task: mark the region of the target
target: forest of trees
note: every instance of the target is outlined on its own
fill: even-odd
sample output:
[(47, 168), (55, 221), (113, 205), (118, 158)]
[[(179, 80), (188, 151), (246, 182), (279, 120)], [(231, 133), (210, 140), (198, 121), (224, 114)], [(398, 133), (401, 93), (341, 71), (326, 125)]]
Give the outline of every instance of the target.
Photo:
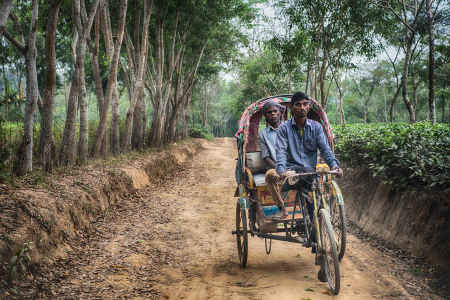
[(240, 30), (250, 25), (254, 15), (252, 4), (241, 0), (180, 1), (154, 0), (122, 0), (118, 1), (100, 0), (59, 0), (43, 1), (1, 0), (0, 7), (0, 145), (1, 170), (11, 166), (15, 174), (22, 175), (33, 170), (33, 162), (49, 172), (57, 165), (85, 164), (89, 157), (122, 153), (147, 146), (156, 147), (188, 136), (190, 113), (193, 91), (200, 86), (200, 78), (210, 78), (234, 58), (239, 48), (246, 40)]
[(328, 117), (333, 124), (383, 122), (414, 122), (422, 120), (450, 123), (450, 7), (447, 2), (438, 0), (346, 1), (318, 1), (286, 0), (282, 1), (269, 1), (271, 16), (259, 21), (265, 24), (258, 32), (252, 31), (249, 37), (255, 36), (247, 52), (235, 66), (235, 78), (227, 81), (217, 88), (217, 81), (211, 80), (207, 89), (215, 91), (214, 96), (209, 98), (211, 108), (218, 107), (217, 113), (210, 109), (210, 127), (214, 128), (223, 123), (224, 111), (220, 103), (227, 103), (226, 115), (235, 121), (245, 107), (258, 99), (271, 95), (306, 91), (308, 95), (318, 100), (327, 111)]
[(0, 5), (0, 169), (20, 175), (30, 172), (36, 166), (50, 172), (54, 167), (86, 163), (88, 158), (123, 153), (135, 149), (160, 146), (193, 135), (233, 136), (238, 118), (247, 105), (265, 96), (303, 91), (320, 102), (333, 124), (384, 122), (414, 122), (423, 121), (450, 123), (450, 5), (443, 0), (370, 0), (366, 1), (300, 0), (261, 1), (255, 0), (116, 0), (55, 0), (43, 1), (1, 0)]

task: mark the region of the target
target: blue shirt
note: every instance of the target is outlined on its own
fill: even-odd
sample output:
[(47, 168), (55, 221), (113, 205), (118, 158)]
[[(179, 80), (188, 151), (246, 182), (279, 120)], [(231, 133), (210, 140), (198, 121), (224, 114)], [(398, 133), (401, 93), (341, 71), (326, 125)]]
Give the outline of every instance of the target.
[(317, 162), (317, 152), (318, 148), (322, 157), (330, 168), (338, 167), (339, 163), (330, 148), (327, 141), (321, 124), (313, 120), (307, 119), (304, 128), (303, 135), (297, 126), (294, 118), (291, 119), (282, 124), (277, 131), (276, 156), (276, 171), (280, 175), (288, 169), (301, 169), (306, 172), (310, 172), (315, 170)]
[[(272, 126), (268, 125), (267, 127), (260, 131), (259, 136), (259, 141), (261, 152), (261, 157), (263, 160), (267, 157), (270, 157), (275, 163), (276, 159), (276, 152), (275, 148), (277, 137), (277, 129), (273, 128)], [(269, 166), (266, 165), (267, 169)]]

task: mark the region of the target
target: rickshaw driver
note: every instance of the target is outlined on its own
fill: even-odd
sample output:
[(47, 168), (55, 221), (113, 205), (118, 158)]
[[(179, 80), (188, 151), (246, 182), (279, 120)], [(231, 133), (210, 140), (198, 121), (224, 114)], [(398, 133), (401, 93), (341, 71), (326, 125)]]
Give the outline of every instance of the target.
[[(261, 152), (261, 157), (266, 164), (267, 170), (265, 174), (265, 178), (267, 185), (267, 187), (271, 194), (279, 209), (279, 211), (272, 218), (286, 218), (288, 215), (284, 206), (284, 202), (280, 193), (280, 188), (281, 178), (275, 170), (276, 164), (276, 155), (275, 148), (277, 135), (277, 131), (281, 123), (281, 114), (280, 107), (277, 103), (269, 101), (270, 102), (265, 103), (262, 109), (263, 114), (268, 124), (268, 126), (261, 131), (259, 135), (259, 140)], [(258, 220), (264, 220), (262, 209), (258, 208)]]
[(342, 177), (342, 171), (339, 167), (339, 163), (328, 144), (323, 131), (322, 125), (318, 122), (307, 118), (307, 114), (310, 108), (310, 101), (306, 94), (302, 92), (298, 92), (293, 95), (289, 106), (293, 117), (282, 124), (277, 133), (276, 154), (276, 171), (282, 177), (286, 177), (288, 170), (293, 170), (297, 172), (314, 172), (317, 162), (317, 150), (319, 149), (322, 157), (330, 168), (332, 170), (336, 170)]
[[(331, 170), (336, 170), (341, 177), (343, 173), (339, 167), (339, 163), (328, 144), (321, 124), (313, 120), (307, 118), (311, 102), (304, 92), (298, 92), (293, 95), (289, 106), (293, 117), (282, 124), (277, 131), (276, 156), (276, 171), (283, 179), (287, 176), (289, 171), (294, 171), (299, 173), (310, 172), (314, 172), (317, 162), (317, 151), (319, 148), (321, 156), (325, 161)], [(301, 179), (295, 186), (301, 186), (305, 191), (310, 191), (313, 178), (309, 176)], [(323, 269), (323, 264), (320, 264), (321, 268), (318, 274), (319, 281), (326, 281), (326, 277)], [(313, 204), (307, 201), (307, 207), (311, 221), (313, 222)], [(282, 192), (294, 188), (286, 183), (282, 188)], [(313, 231), (312, 238), (315, 243), (315, 234)], [(311, 251), (315, 252), (314, 247)]]

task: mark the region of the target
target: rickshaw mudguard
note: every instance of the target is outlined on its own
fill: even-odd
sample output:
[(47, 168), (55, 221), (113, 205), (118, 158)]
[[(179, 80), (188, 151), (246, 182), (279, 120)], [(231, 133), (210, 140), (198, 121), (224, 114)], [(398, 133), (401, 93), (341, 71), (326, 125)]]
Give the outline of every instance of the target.
[(249, 208), (249, 202), (245, 188), (243, 184), (239, 184), (238, 188), (239, 192), (239, 201), (241, 209), (245, 209)]
[(242, 179), (243, 167), (243, 135), (241, 134), (237, 139), (238, 156), (236, 164), (235, 173), (235, 177), (237, 185), (241, 184)]
[(331, 182), (331, 187), (333, 195), (333, 196), (337, 198), (338, 205), (339, 204), (344, 204), (344, 201), (341, 190), (340, 189), (336, 182), (333, 179)]

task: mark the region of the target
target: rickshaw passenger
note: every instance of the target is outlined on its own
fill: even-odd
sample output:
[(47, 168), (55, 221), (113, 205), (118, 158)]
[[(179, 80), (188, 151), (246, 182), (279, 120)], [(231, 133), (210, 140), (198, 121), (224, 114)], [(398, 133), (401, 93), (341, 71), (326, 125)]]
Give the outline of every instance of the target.
[[(282, 124), (277, 131), (276, 156), (276, 171), (282, 178), (286, 177), (288, 170), (292, 170), (299, 173), (308, 172), (314, 172), (317, 162), (317, 151), (319, 148), (321, 156), (325, 161), (331, 170), (337, 170), (342, 175), (338, 161), (335, 157), (328, 144), (321, 124), (313, 120), (307, 118), (311, 102), (306, 94), (302, 92), (298, 92), (293, 95), (289, 106), (293, 117)], [(313, 178), (303, 177), (296, 185), (301, 187), (305, 191), (310, 191)], [(307, 201), (307, 207), (311, 221), (313, 221), (313, 204)], [(318, 276), (320, 281), (326, 280), (322, 268), (322, 264)], [(283, 191), (294, 188), (289, 186), (282, 186)], [(313, 231), (312, 238), (315, 243), (315, 234)]]
[(287, 215), (283, 200), (280, 193), (280, 177), (275, 170), (276, 164), (276, 156), (275, 147), (277, 139), (277, 131), (281, 124), (281, 112), (280, 107), (277, 103), (269, 101), (270, 102), (265, 103), (262, 109), (263, 114), (266, 119), (268, 126), (259, 132), (259, 143), (261, 150), (261, 156), (266, 166), (266, 181), (267, 187), (279, 209), (277, 214), (272, 217), (286, 217)]
[[(262, 109), (263, 114), (268, 124), (268, 126), (259, 132), (259, 140), (261, 152), (261, 157), (265, 163), (267, 171), (266, 170), (265, 177), (267, 187), (273, 198), (280, 210), (272, 217), (279, 217), (284, 218), (288, 216), (280, 192), (280, 177), (275, 170), (276, 164), (276, 155), (275, 148), (277, 135), (277, 131), (281, 123), (281, 112), (280, 107), (277, 103), (269, 101), (270, 102), (265, 103)], [(258, 217), (261, 218), (261, 210)]]

